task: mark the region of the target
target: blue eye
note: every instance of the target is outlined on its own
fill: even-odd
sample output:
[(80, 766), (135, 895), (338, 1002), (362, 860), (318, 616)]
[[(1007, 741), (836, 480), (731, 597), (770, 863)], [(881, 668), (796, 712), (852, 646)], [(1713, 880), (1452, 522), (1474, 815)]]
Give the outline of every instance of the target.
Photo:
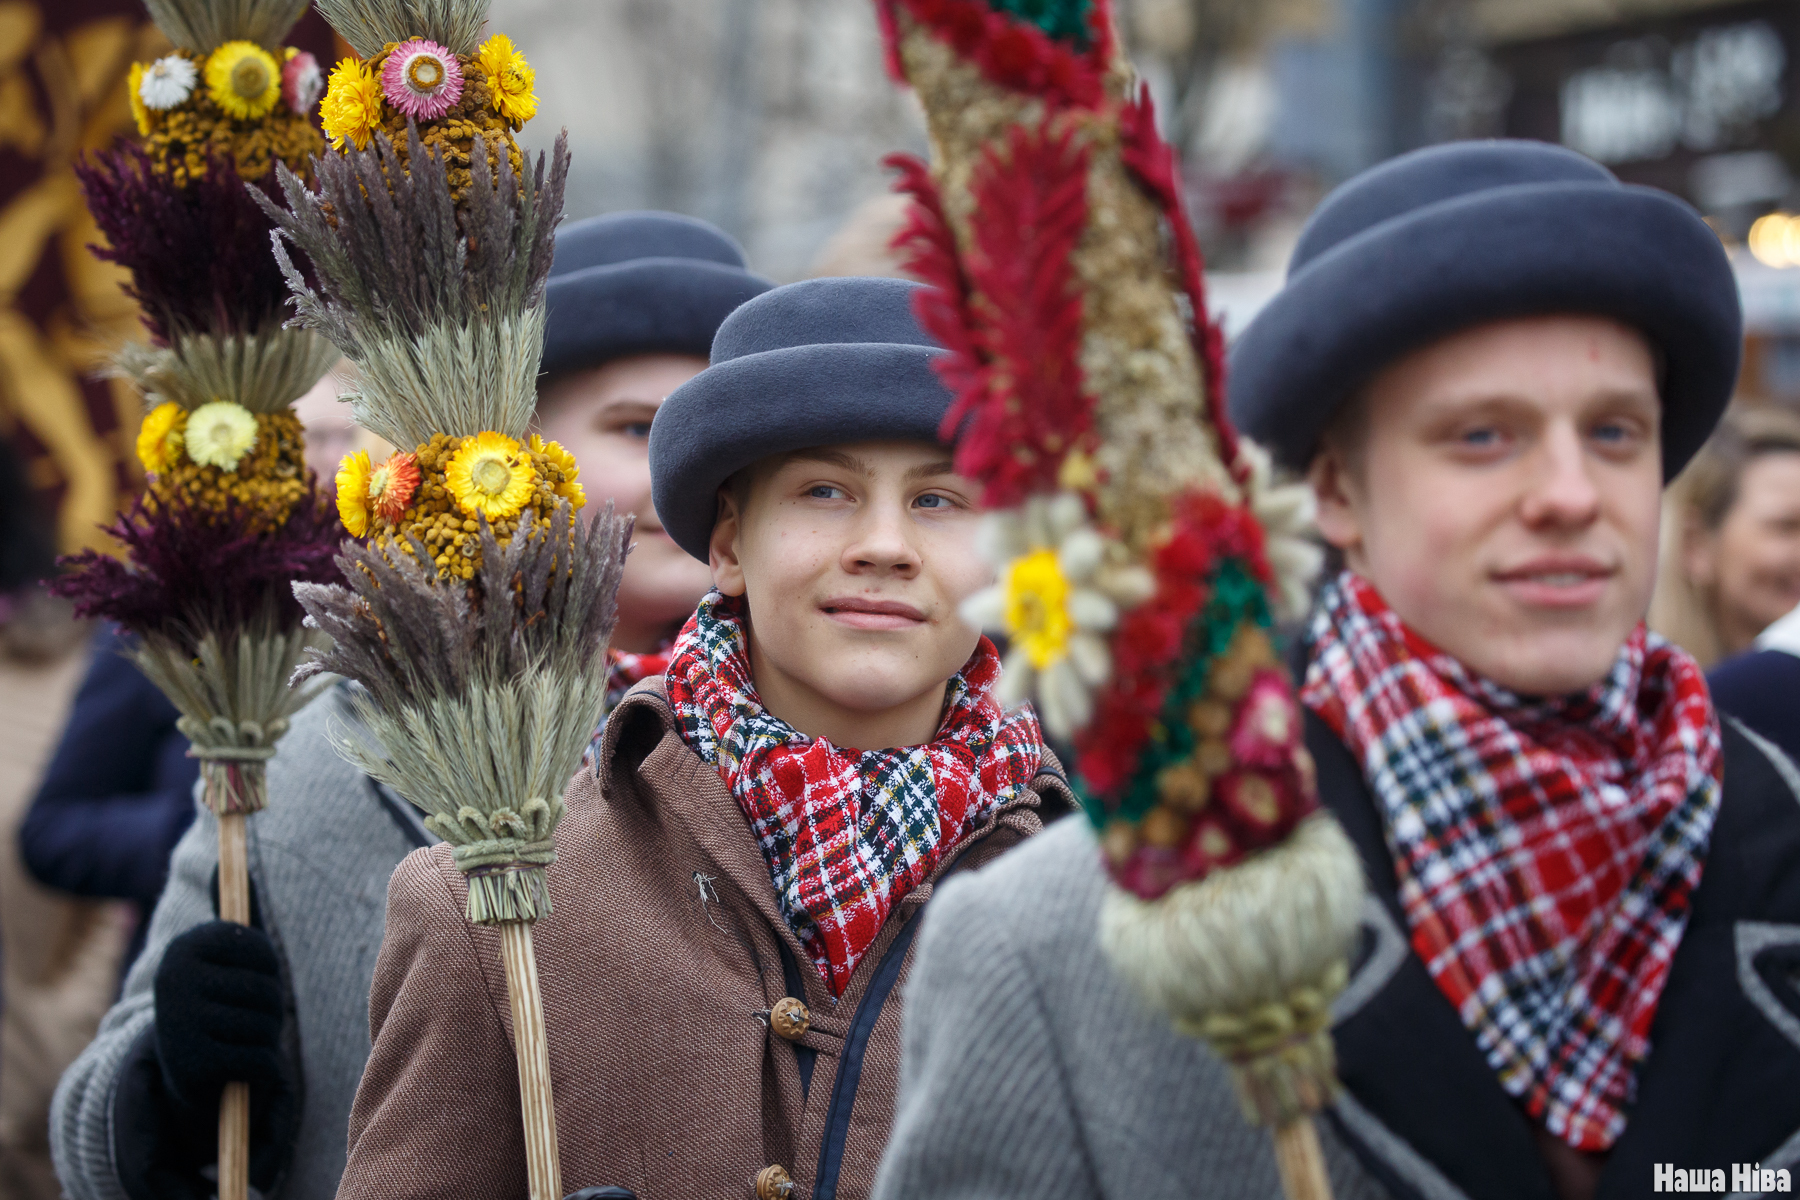
[(933, 493), (929, 493), (919, 496), (915, 502), (920, 507), (936, 509), (951, 507), (951, 502), (948, 497)]
[(1494, 445), (1499, 439), (1499, 432), (1492, 428), (1477, 428), (1465, 431), (1461, 434), (1460, 439), (1466, 445), (1485, 448)]
[(843, 495), (842, 490), (834, 486), (821, 484), (811, 487), (807, 494), (810, 498), (825, 499), (833, 499)]
[(650, 434), (651, 426), (649, 422), (633, 422), (623, 426), (620, 431), (626, 436), (633, 439), (646, 440)]

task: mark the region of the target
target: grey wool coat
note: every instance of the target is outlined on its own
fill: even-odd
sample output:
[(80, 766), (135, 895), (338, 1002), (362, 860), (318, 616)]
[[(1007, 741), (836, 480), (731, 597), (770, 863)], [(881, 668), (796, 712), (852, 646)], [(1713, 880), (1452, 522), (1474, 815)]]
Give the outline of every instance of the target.
[[(877, 1178), (874, 1200), (1267, 1200), (1281, 1194), (1268, 1134), (1241, 1119), (1224, 1064), (1198, 1041), (1180, 1036), (1119, 980), (1095, 937), (1104, 883), (1096, 841), (1085, 818), (1067, 818), (980, 871), (945, 882), (925, 919), (906, 996), (900, 1093), (894, 1131)], [(1800, 773), (1779, 750), (1725, 719), (1723, 800), (1688, 923), (1662, 993), (1625, 1131), (1601, 1167), (1595, 1200), (1630, 1200), (1652, 1193), (1656, 1169), (1794, 1168), (1800, 1161), (1800, 817)], [(1333, 1032), (1344, 1093), (1317, 1125), (1336, 1200), (1556, 1200), (1530, 1126), (1408, 943), (1382, 826), (1357, 764), (1323, 725), (1309, 715), (1307, 741), (1319, 766), (1321, 802), (1338, 817), (1362, 856), (1371, 889), (1350, 982), (1333, 1007)]]
[[(345, 1163), (350, 1109), (370, 1048), (367, 997), (384, 926), (388, 878), (402, 858), (414, 849), (435, 842), (411, 807), (338, 757), (326, 737), (331, 723), (350, 721), (349, 686), (341, 683), (299, 713), (269, 767), (269, 808), (247, 819), (248, 865), (262, 920), (281, 957), (289, 1016), (286, 1029), (303, 1102), (291, 1163), (268, 1200), (327, 1200), (335, 1195)], [(217, 863), (217, 824), (205, 807), (173, 853), (167, 886), (152, 916), (146, 948), (128, 976), (120, 999), (103, 1020), (97, 1037), (63, 1076), (52, 1107), (51, 1144), (58, 1175), (71, 1200), (127, 1200), (129, 1182), (120, 1178), (115, 1139), (132, 1135), (113, 1121), (115, 1093), (122, 1073), (144, 1054), (153, 1054), (153, 980), (165, 949), (177, 935), (215, 916), (210, 890)]]

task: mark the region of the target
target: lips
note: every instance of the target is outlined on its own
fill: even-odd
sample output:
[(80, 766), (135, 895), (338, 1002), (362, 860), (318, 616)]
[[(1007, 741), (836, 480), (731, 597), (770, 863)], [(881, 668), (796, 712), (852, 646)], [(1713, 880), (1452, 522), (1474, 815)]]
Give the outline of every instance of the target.
[(1584, 607), (1599, 601), (1618, 569), (1592, 557), (1555, 555), (1537, 558), (1495, 574), (1494, 578), (1519, 601), (1533, 607), (1566, 608)]
[(862, 597), (836, 597), (821, 603), (818, 607), (827, 617), (840, 624), (860, 630), (897, 630), (914, 628), (925, 623), (925, 614), (916, 607), (901, 601)]

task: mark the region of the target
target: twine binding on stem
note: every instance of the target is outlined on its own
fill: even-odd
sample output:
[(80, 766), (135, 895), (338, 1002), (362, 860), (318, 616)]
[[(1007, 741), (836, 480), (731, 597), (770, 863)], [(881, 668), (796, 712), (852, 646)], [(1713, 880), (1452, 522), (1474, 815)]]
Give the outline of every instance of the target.
[(517, 809), (503, 807), (484, 812), (464, 804), (452, 818), (435, 814), (424, 819), (426, 827), (453, 844), (453, 861), (467, 878), (469, 889), (466, 914), (472, 924), (496, 924), (511, 921), (533, 922), (553, 911), (547, 889), (547, 868), (556, 858), (552, 832), (564, 809), (561, 798), (532, 797)]
[(1341, 1089), (1336, 1077), (1334, 1044), (1329, 1033), (1331, 1003), (1348, 982), (1348, 966), (1341, 960), (1331, 964), (1316, 983), (1293, 988), (1286, 997), (1237, 1012), (1217, 1012), (1175, 1022), (1178, 1031), (1205, 1039), (1228, 1062), (1241, 1109), (1248, 1122), (1278, 1128), (1327, 1106)]
[(229, 755), (190, 752), (191, 757), (200, 758), (204, 801), (216, 817), (234, 813), (249, 814), (261, 811), (267, 804), (266, 759), (273, 754), (273, 747), (256, 747), (267, 752), (253, 757), (236, 753)]

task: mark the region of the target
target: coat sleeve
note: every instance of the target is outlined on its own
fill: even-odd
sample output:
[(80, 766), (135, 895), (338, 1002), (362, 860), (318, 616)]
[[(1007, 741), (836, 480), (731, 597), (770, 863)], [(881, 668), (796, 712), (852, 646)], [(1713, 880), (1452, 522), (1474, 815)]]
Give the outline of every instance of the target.
[(527, 1187), (516, 1062), (502, 1010), (507, 1001), (494, 930), (473, 930), (464, 919), (465, 894), (446, 845), (413, 851), (397, 868), (389, 883), (386, 930), (375, 968), (369, 1004), (373, 1048), (350, 1114), (348, 1161), (337, 1200), (402, 1200), (413, 1197), (524, 1195)]
[(163, 888), (169, 855), (193, 818), (192, 790), (199, 766), (186, 756), (187, 740), (176, 731), (177, 710), (123, 653), (126, 641), (110, 630), (96, 638), (89, 669), (75, 697), (67, 723), (38, 790), (19, 828), (19, 847), (26, 866), (41, 883), (76, 895), (133, 900), (149, 909)]
[(210, 814), (201, 813), (177, 846), (171, 860), (169, 880), (151, 919), (145, 948), (127, 976), (121, 997), (102, 1020), (96, 1037), (61, 1077), (53, 1098), (50, 1127), (51, 1148), (58, 1177), (71, 1200), (124, 1200), (128, 1193), (117, 1166), (115, 1136), (130, 1136), (132, 1131), (114, 1129), (113, 1109), (121, 1077), (135, 1069), (148, 1044), (154, 1018), (152, 989), (155, 975), (169, 942), (185, 931), (214, 917), (209, 887), (217, 862), (217, 826)]
[(1099, 1200), (1053, 1031), (1029, 968), (994, 910), (980, 902), (979, 877), (950, 880), (930, 903), (905, 995), (901, 1079), (895, 1127), (877, 1177), (874, 1200), (902, 1200), (927, 1196), (939, 1200)]

